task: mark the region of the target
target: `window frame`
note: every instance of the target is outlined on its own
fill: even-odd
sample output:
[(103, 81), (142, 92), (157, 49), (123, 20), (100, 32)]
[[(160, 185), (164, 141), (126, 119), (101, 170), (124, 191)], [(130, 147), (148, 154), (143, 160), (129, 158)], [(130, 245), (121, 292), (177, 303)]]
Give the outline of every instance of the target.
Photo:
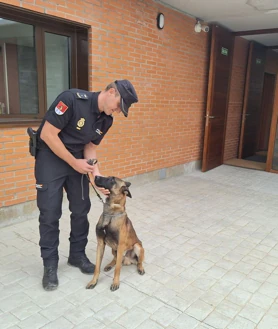
[[(88, 40), (88, 33), (89, 25), (68, 21), (48, 15), (36, 13), (23, 9), (0, 4), (0, 17), (4, 19), (11, 20), (17, 22), (34, 26), (34, 34), (36, 54), (37, 75), (38, 95), (38, 102), (39, 112), (35, 114), (0, 114), (0, 127), (6, 127), (25, 126), (28, 124), (38, 125), (42, 119), (47, 110), (46, 97), (46, 72), (45, 49), (45, 32), (57, 34), (69, 37), (70, 39), (70, 56), (71, 60), (70, 65), (70, 76), (71, 88), (78, 88), (81, 80), (82, 80), (83, 89), (88, 89), (89, 85), (88, 62), (87, 63), (87, 71), (82, 73), (84, 77), (80, 78), (78, 68), (82, 64), (78, 62), (80, 54), (77, 45), (83, 40)], [(87, 47), (87, 62), (89, 56)]]

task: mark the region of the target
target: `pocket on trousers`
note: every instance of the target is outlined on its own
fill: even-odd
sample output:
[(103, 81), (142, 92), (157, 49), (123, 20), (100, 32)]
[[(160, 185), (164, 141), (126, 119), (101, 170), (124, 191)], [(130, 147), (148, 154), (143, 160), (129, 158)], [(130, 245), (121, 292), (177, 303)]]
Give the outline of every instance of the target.
[(36, 183), (36, 187), (37, 191), (46, 191), (48, 187), (48, 186), (49, 185), (45, 184)]
[(48, 186), (49, 185), (45, 184), (36, 183), (37, 197), (37, 205), (39, 209), (41, 209), (47, 207), (48, 203), (48, 194), (47, 192)]

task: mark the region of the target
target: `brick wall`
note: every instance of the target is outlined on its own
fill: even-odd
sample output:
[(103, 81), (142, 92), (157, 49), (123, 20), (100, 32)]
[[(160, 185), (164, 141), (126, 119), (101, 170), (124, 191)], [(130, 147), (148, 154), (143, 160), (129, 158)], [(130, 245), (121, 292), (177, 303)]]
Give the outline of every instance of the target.
[[(90, 90), (100, 90), (113, 80), (125, 78), (132, 80), (138, 93), (139, 101), (132, 109), (128, 119), (116, 115), (115, 123), (99, 148), (98, 158), (100, 162), (102, 173), (124, 177), (131, 176), (200, 159), (203, 145), (203, 123), (207, 86), (208, 62), (208, 33), (194, 33), (195, 20), (163, 6), (151, 0), (113, 0), (109, 1), (91, 0), (57, 0), (53, 1), (35, 0), (7, 0), (2, 2), (31, 10), (88, 24), (92, 26), (89, 37), (90, 45)], [(16, 204), (35, 199), (33, 168), (33, 158), (28, 154), (26, 128), (0, 128), (0, 207)], [(156, 17), (159, 10), (165, 14), (165, 28), (161, 30), (156, 29)]]

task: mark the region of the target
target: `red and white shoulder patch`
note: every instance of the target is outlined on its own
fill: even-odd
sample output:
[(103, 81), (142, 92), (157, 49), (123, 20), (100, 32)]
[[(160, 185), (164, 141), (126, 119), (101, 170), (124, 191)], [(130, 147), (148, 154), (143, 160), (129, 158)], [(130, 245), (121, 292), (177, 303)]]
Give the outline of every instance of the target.
[(55, 113), (58, 115), (62, 115), (67, 111), (68, 107), (68, 106), (61, 101), (56, 105), (55, 109)]

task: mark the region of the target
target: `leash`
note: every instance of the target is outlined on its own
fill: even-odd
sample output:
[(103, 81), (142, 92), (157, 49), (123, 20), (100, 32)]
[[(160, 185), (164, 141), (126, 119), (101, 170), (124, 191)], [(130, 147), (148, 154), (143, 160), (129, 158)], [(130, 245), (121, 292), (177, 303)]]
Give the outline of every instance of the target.
[(92, 183), (90, 179), (89, 174), (86, 174), (86, 176), (88, 180), (93, 188), (101, 203), (102, 202), (104, 205), (104, 202), (102, 198), (99, 194), (96, 189)]
[[(102, 198), (97, 191), (90, 179), (90, 177), (88, 173), (87, 172), (86, 176), (89, 182), (93, 188), (101, 203), (102, 202), (104, 205), (104, 202)], [(95, 165), (98, 162), (97, 159), (90, 159), (86, 162), (91, 165)]]

